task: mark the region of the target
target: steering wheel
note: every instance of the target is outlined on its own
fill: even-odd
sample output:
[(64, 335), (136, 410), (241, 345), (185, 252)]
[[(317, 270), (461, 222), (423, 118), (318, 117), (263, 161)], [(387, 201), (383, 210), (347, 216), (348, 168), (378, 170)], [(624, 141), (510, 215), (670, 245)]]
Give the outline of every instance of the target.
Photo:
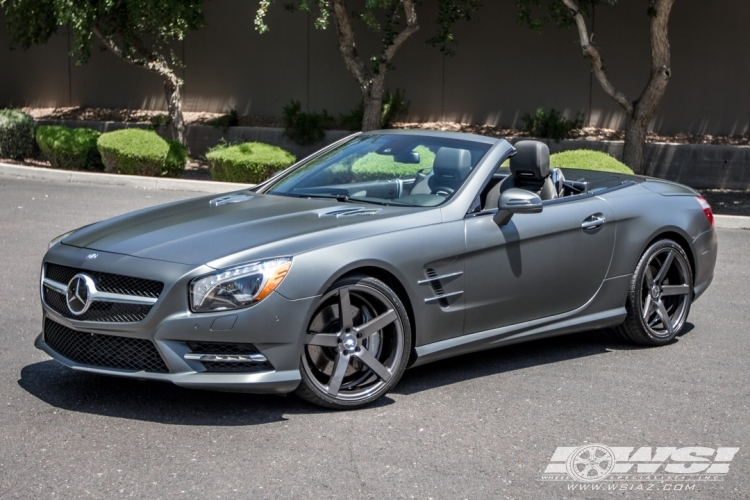
[(441, 196), (447, 196), (445, 197), (452, 195), (455, 191), (454, 189), (446, 186), (438, 186), (433, 189), (433, 194)]

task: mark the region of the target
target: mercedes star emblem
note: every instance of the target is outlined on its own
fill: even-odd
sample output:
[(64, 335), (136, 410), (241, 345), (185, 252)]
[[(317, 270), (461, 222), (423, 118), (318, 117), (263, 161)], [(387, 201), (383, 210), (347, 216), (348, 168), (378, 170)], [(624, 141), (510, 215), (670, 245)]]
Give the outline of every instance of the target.
[(92, 278), (84, 274), (77, 274), (72, 278), (68, 284), (66, 296), (67, 306), (71, 313), (77, 316), (84, 314), (89, 309), (91, 302), (91, 294), (96, 291), (96, 287)]

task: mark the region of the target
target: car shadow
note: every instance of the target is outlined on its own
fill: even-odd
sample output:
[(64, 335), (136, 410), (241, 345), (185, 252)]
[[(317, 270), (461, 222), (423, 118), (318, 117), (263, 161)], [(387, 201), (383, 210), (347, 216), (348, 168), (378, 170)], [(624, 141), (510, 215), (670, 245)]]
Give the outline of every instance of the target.
[[(324, 414), (332, 411), (309, 404), (294, 396), (259, 395), (185, 389), (171, 384), (104, 376), (72, 370), (52, 360), (27, 365), (21, 370), (19, 386), (33, 396), (56, 408), (77, 412), (128, 419), (179, 425), (244, 426), (265, 424), (287, 420), (287, 415), (304, 414)], [(407, 370), (402, 379), (392, 392), (396, 394), (408, 395), (460, 382), (545, 364), (602, 354), (615, 350), (646, 349), (622, 342), (611, 331), (595, 330), (504, 347), (456, 357)], [(392, 405), (394, 401), (386, 396), (363, 410)], [(685, 334), (694, 327), (687, 324)]]

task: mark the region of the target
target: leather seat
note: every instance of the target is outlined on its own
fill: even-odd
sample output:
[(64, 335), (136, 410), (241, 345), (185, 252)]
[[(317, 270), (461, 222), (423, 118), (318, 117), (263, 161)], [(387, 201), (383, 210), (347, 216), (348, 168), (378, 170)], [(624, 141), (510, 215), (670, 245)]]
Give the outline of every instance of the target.
[(441, 188), (447, 188), (453, 191), (457, 190), (463, 183), (470, 173), (472, 168), (472, 160), (470, 151), (462, 149), (442, 147), (437, 152), (433, 165), (431, 174), (416, 183), (410, 193), (411, 195), (420, 194), (435, 194), (441, 191)]
[(542, 142), (534, 141), (520, 141), (514, 145), (517, 152), (510, 160), (510, 168), (511, 174), (491, 189), (488, 194), (485, 203), (485, 209), (493, 209), (497, 208), (499, 197), (506, 189), (517, 188), (526, 190), (536, 193), (543, 201), (558, 198), (558, 190), (550, 176), (550, 156), (548, 146)]

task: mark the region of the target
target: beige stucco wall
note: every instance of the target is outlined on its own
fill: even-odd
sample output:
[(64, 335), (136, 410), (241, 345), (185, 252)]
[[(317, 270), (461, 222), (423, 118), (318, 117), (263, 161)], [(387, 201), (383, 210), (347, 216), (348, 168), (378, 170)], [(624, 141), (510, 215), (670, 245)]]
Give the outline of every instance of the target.
[[(457, 25), (458, 55), (447, 59), (424, 42), (433, 32), (434, 9), (428, 8), (420, 17), (422, 29), (402, 47), (394, 61), (396, 70), (388, 75), (389, 88), (405, 87), (414, 119), (452, 119), (502, 125), (520, 125), (520, 116), (539, 107), (555, 107), (568, 113), (585, 112), (597, 126), (622, 127), (622, 111), (590, 79), (589, 63), (580, 56), (576, 32), (549, 27), (539, 36), (516, 24), (514, 1), (487, 1), (474, 22)], [(253, 16), (257, 3), (244, 0), (214, 0), (206, 3), (208, 25), (175, 47), (185, 60), (185, 106), (187, 110), (223, 111), (234, 106), (241, 114), (280, 115), (283, 105), (294, 97), (310, 109), (325, 109), (335, 114), (347, 111), (359, 101), (359, 92), (339, 55), (334, 32), (314, 30), (306, 13), (288, 14), (279, 1), (270, 14), (271, 33), (260, 35), (254, 31)], [(670, 25), (673, 54), (673, 78), (658, 111), (653, 128), (664, 133), (748, 133), (750, 112), (750, 2), (733, 0), (676, 0)], [(0, 26), (0, 103), (8, 105), (137, 107), (164, 108), (160, 79), (144, 70), (127, 65), (109, 53), (95, 50), (89, 63), (78, 67), (67, 58), (68, 40), (64, 32), (54, 37), (46, 47), (11, 51), (6, 30)], [(633, 98), (641, 92), (649, 73), (648, 21), (645, 0), (621, 0), (616, 7), (600, 7), (596, 14), (595, 37), (614, 85)], [(359, 28), (359, 50), (365, 55), (376, 49), (378, 37)]]

